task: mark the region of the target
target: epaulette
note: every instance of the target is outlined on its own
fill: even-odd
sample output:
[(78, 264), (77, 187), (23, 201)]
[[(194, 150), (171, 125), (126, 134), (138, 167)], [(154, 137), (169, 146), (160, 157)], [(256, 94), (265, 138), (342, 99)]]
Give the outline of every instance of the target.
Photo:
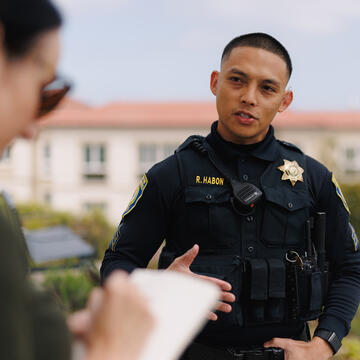
[(185, 142), (180, 145), (175, 151), (175, 152), (179, 152), (191, 147), (192, 148), (202, 154), (205, 154), (207, 151), (203, 143), (204, 143), (205, 137), (204, 137), (200, 135), (191, 135), (190, 137), (185, 140)]
[(295, 145), (291, 143), (281, 140), (277, 140), (279, 139), (276, 140), (282, 145), (286, 147), (292, 149), (290, 150), (294, 150), (302, 154), (303, 154), (302, 150)]

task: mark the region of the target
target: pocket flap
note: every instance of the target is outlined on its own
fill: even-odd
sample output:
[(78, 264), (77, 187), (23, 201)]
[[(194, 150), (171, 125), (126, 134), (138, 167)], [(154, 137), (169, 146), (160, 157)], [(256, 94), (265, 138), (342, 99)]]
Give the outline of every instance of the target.
[(235, 258), (233, 255), (229, 256), (199, 255), (194, 261), (190, 267), (191, 271), (192, 271), (198, 274), (203, 275), (224, 279), (239, 267), (240, 263), (239, 259), (235, 255)]
[(265, 196), (266, 200), (275, 204), (291, 212), (310, 206), (310, 202), (308, 198), (308, 194), (303, 192), (296, 192), (291, 189), (287, 188), (275, 189), (277, 188), (264, 187), (263, 189)]
[(185, 190), (185, 202), (188, 203), (196, 202), (215, 203), (220, 203), (229, 201), (231, 195), (229, 190), (220, 188), (202, 187), (186, 187)]

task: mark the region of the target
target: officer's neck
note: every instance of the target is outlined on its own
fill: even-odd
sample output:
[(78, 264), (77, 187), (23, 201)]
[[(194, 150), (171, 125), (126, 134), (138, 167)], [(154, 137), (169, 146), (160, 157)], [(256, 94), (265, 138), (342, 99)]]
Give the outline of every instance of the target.
[(238, 151), (244, 152), (247, 151), (251, 151), (259, 147), (268, 140), (269, 137), (273, 136), (273, 130), (271, 126), (270, 126), (268, 131), (264, 139), (258, 142), (251, 144), (239, 144), (228, 141), (223, 138), (218, 131), (217, 127), (219, 123), (215, 122), (213, 125), (212, 133), (214, 134), (217, 139), (225, 145), (234, 149)]

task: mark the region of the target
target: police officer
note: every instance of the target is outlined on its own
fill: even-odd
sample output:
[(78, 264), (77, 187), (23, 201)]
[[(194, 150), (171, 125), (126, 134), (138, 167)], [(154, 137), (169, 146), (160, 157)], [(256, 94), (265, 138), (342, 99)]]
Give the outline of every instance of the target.
[[(145, 267), (162, 242), (166, 241), (160, 257), (159, 267), (185, 272), (204, 277), (218, 284), (224, 291), (216, 314), (209, 315), (211, 320), (187, 351), (186, 359), (277, 358), (285, 354), (286, 359), (327, 359), (340, 349), (342, 339), (348, 332), (360, 300), (360, 263), (358, 238), (349, 222), (349, 209), (334, 176), (328, 169), (293, 145), (276, 139), (271, 124), (277, 113), (284, 111), (292, 103), (293, 93), (286, 88), (292, 71), (291, 60), (287, 51), (276, 39), (264, 33), (252, 33), (235, 38), (224, 49), (220, 70), (211, 73), (211, 91), (215, 95), (219, 118), (212, 125), (210, 134), (205, 138), (194, 135), (178, 148), (174, 155), (155, 165), (143, 177), (121, 221), (102, 263), (101, 274), (104, 280), (114, 269), (121, 268), (130, 272), (137, 267)], [(306, 321), (317, 317), (319, 321), (314, 337), (310, 341)]]

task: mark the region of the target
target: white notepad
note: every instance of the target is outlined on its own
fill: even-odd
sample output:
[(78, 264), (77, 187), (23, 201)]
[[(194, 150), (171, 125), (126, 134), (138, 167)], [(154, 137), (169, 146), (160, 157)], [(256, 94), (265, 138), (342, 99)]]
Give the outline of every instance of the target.
[(198, 333), (206, 323), (208, 313), (215, 308), (218, 299), (220, 295), (220, 291), (217, 286), (209, 282), (176, 272), (138, 269), (131, 274), (131, 279), (148, 300), (150, 309), (155, 319), (155, 326), (144, 348), (139, 360), (174, 360), (178, 359), (191, 341)]

